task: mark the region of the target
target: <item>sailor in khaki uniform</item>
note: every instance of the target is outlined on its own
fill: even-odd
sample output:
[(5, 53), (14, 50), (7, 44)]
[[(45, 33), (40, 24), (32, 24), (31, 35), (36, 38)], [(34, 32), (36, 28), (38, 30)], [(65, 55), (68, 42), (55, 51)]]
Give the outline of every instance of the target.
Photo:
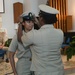
[[(60, 12), (54, 8), (51, 7), (43, 4), (39, 6), (40, 10), (39, 17), (39, 21), (41, 28), (38, 30), (33, 30), (24, 35), (23, 36), (19, 34), (21, 36), (18, 36), (18, 40), (22, 42), (23, 43), (25, 47), (31, 45), (32, 57), (31, 71), (34, 71), (35, 73), (35, 75), (64, 75), (64, 69), (61, 57), (60, 49), (63, 41), (63, 33), (61, 29), (58, 29), (54, 28), (53, 24), (57, 22), (56, 14), (57, 14)], [(21, 33), (21, 26), (19, 26), (19, 30), (18, 33)]]
[[(26, 49), (23, 45), (23, 43), (22, 45), (19, 41), (18, 43), (17, 36), (16, 34), (13, 38), (9, 48), (9, 55), (10, 61), (14, 74), (15, 75), (31, 75), (30, 69), (31, 63), (31, 52), (29, 47), (26, 47)], [(28, 15), (24, 14), (23, 18), (23, 22), (20, 23), (24, 25), (22, 25), (23, 31), (22, 30), (23, 33), (24, 34), (32, 29), (34, 24), (31, 17), (32, 15), (30, 12)], [(16, 53), (18, 60), (16, 64), (16, 69), (14, 64), (15, 63), (14, 58), (14, 54)]]

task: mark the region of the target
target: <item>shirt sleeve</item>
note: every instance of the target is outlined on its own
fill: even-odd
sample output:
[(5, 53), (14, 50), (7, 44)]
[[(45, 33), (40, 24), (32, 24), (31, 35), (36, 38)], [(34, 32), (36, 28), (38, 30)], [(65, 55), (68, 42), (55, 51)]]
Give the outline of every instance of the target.
[(29, 31), (31, 32), (26, 33), (25, 32), (21, 38), (22, 42), (24, 46), (25, 47), (29, 46), (33, 44), (33, 38), (34, 40), (33, 36), (34, 38), (33, 31)]
[(8, 50), (12, 52), (16, 52), (18, 45), (17, 36), (16, 34), (13, 38), (9, 47)]

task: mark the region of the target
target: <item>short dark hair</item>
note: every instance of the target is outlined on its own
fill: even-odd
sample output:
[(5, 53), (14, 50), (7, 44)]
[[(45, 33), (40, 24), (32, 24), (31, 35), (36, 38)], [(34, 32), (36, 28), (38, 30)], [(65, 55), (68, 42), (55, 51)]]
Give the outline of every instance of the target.
[(57, 19), (56, 14), (54, 14), (46, 13), (40, 10), (39, 15), (41, 17), (43, 17), (45, 23), (48, 24), (53, 24), (57, 22)]

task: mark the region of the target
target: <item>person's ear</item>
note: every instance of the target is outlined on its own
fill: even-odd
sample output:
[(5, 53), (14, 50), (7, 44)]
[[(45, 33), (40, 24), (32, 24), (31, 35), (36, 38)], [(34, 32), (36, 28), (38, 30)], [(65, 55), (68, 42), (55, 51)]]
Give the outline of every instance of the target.
[(42, 22), (43, 21), (44, 21), (43, 17), (40, 17)]
[(45, 22), (44, 21), (43, 17), (40, 17), (41, 22)]

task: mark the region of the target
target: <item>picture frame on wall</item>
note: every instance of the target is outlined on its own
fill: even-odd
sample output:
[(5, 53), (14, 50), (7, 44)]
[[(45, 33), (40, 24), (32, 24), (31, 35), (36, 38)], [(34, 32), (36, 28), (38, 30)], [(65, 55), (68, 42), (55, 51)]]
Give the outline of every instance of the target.
[(4, 0), (0, 0), (0, 13), (4, 13), (5, 11), (5, 9)]

